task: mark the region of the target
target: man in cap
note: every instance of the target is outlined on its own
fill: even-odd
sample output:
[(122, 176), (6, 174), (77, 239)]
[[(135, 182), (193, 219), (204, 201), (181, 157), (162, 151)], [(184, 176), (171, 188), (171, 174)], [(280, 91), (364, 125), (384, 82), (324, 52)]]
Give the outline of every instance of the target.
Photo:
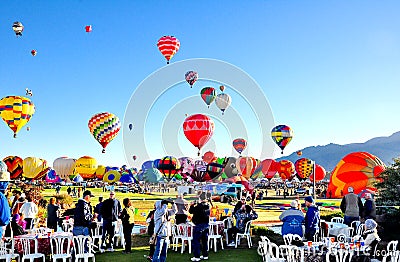
[(3, 235), (3, 231), (6, 225), (7, 226), (10, 222), (10, 206), (9, 206), (7, 198), (5, 197), (5, 193), (7, 189), (9, 181), (10, 181), (10, 175), (8, 171), (7, 172), (7, 167), (3, 161), (0, 161), (0, 239)]
[(363, 214), (363, 218), (364, 220), (371, 219), (375, 220), (376, 218), (376, 206), (371, 194), (372, 193), (367, 193), (364, 195), (365, 201), (364, 206), (363, 210), (364, 210)]
[(303, 233), (302, 224), (304, 220), (304, 216), (303, 212), (299, 209), (299, 204), (298, 200), (293, 200), (290, 205), (290, 209), (283, 211), (279, 218), (283, 223), (282, 230), (282, 234), (283, 236), (287, 234), (296, 234), (300, 236), (301, 237), (303, 237)]
[(320, 215), (318, 207), (314, 205), (314, 200), (312, 196), (307, 196), (305, 199), (305, 205), (307, 209), (307, 211), (305, 217), (305, 238), (309, 241), (314, 241), (314, 237), (319, 230), (320, 219)]
[[(110, 190), (110, 194), (109, 198), (104, 201), (101, 207), (100, 213), (103, 219), (102, 243), (101, 251), (106, 248), (108, 248), (108, 251), (114, 252), (113, 246), (113, 242), (115, 231), (115, 227), (113, 222), (117, 221), (122, 211), (121, 205), (119, 200), (115, 199), (115, 192)], [(106, 247), (106, 238), (108, 235), (108, 242)]]
[(95, 196), (88, 190), (86, 190), (83, 194), (83, 198), (78, 200), (78, 201), (75, 207), (74, 216), (74, 220), (73, 235), (78, 236), (76, 235), (80, 235), (89, 236), (90, 234), (90, 225), (94, 217), (92, 213), (92, 207), (90, 204), (91, 198)]
[(359, 221), (359, 217), (362, 216), (363, 212), (363, 205), (361, 199), (358, 195), (354, 194), (354, 190), (353, 187), (348, 187), (348, 194), (343, 197), (340, 206), (340, 208), (344, 214), (344, 224), (350, 226), (353, 221)]

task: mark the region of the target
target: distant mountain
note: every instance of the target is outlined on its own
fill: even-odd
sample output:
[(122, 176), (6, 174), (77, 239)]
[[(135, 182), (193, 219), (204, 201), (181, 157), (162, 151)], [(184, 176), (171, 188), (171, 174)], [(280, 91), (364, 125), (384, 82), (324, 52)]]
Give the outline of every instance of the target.
[(388, 137), (377, 137), (369, 140), (364, 143), (355, 143), (343, 145), (333, 144), (334, 143), (322, 146), (313, 146), (302, 149), (302, 156), (298, 156), (296, 152), (288, 156), (277, 159), (279, 160), (286, 159), (292, 161), (293, 163), (302, 157), (305, 157), (314, 160), (318, 164), (324, 167), (328, 172), (333, 170), (340, 160), (349, 153), (356, 152), (361, 152), (361, 151), (370, 153), (378, 157), (387, 165), (393, 164), (393, 158), (397, 158), (400, 157), (400, 131)]

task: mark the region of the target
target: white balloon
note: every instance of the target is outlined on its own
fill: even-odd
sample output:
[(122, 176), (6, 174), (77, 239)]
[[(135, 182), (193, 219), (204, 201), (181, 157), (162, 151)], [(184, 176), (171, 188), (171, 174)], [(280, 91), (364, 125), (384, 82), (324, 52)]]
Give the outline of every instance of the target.
[(231, 103), (231, 99), (230, 95), (229, 95), (225, 93), (222, 93), (217, 95), (215, 102), (217, 106), (222, 112), (223, 115), (224, 113), (224, 111), (229, 107)]

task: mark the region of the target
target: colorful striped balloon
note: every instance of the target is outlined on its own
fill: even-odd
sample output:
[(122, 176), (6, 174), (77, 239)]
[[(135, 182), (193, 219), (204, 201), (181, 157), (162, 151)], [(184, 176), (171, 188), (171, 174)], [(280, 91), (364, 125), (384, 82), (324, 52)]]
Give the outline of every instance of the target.
[(3, 120), (9, 127), (14, 133), (14, 138), (15, 138), (20, 129), (28, 123), (35, 111), (35, 107), (31, 100), (25, 97), (19, 96), (8, 96), (0, 99), (0, 113)]
[(212, 87), (204, 87), (201, 91), (200, 93), (203, 100), (208, 106), (208, 108), (213, 101), (214, 101), (216, 97), (216, 93), (214, 88)]
[(176, 54), (180, 47), (180, 43), (178, 39), (176, 37), (172, 36), (162, 36), (158, 41), (157, 45), (159, 50), (166, 59), (167, 60), (167, 64), (169, 64), (170, 59)]
[(298, 159), (295, 163), (295, 168), (297, 175), (299, 179), (306, 179), (312, 175), (313, 173), (314, 164), (312, 160), (305, 158), (300, 158), (302, 159)]
[(185, 75), (185, 80), (187, 81), (191, 88), (192, 88), (193, 84), (197, 81), (198, 77), (198, 73), (194, 71), (188, 71)]
[(283, 151), (284, 149), (291, 140), (293, 136), (293, 132), (289, 126), (283, 125), (278, 125), (273, 128), (271, 132), (271, 136), (275, 143), (280, 147), (282, 151), (281, 152), (283, 155)]
[(247, 146), (247, 141), (245, 139), (241, 138), (234, 139), (232, 143), (234, 148), (239, 154), (240, 156), (242, 152)]
[(8, 156), (4, 158), (3, 161), (7, 166), (7, 170), (10, 174), (10, 178), (12, 179), (16, 179), (20, 177), (22, 175), (23, 171), (23, 159), (17, 156)]
[(103, 149), (102, 153), (105, 153), (105, 149), (109, 143), (114, 139), (120, 130), (121, 124), (119, 118), (111, 113), (105, 112), (103, 113), (99, 113), (95, 115), (89, 120), (88, 125), (89, 129), (91, 133), (94, 137), (101, 145)]
[(168, 182), (169, 181), (177, 174), (181, 167), (180, 165), (180, 161), (174, 157), (170, 156), (166, 156), (160, 160), (158, 165), (158, 169), (164, 176), (164, 180), (165, 178)]

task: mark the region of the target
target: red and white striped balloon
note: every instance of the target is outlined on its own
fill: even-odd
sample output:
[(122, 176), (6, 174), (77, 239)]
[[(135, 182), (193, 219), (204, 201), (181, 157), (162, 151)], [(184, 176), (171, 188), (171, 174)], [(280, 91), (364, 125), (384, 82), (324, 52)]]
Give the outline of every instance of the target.
[(167, 60), (167, 64), (169, 64), (170, 59), (176, 54), (180, 47), (180, 43), (178, 39), (176, 37), (172, 36), (164, 36), (159, 39), (157, 44), (158, 48), (162, 54), (166, 59)]

